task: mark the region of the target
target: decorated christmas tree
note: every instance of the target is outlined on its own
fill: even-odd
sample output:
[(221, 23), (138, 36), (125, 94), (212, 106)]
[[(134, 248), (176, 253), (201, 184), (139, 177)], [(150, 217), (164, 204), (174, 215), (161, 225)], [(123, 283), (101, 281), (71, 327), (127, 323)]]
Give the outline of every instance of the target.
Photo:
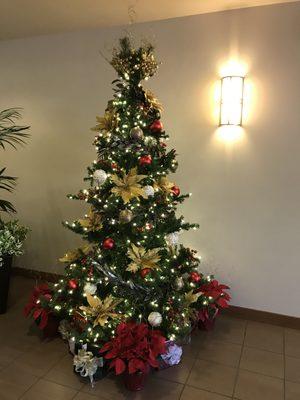
[[(94, 142), (98, 158), (89, 168), (85, 179), (90, 185), (69, 198), (86, 202), (88, 209), (86, 215), (73, 222), (66, 222), (65, 226), (83, 237), (83, 246), (69, 252), (60, 260), (66, 264), (65, 276), (50, 289), (42, 288), (33, 300), (38, 311), (36, 315), (45, 327), (50, 315), (57, 315), (62, 321), (60, 330), (65, 338), (71, 339), (76, 348), (84, 347), (80, 354), (92, 347), (115, 353), (107, 356), (117, 373), (121, 373), (128, 367), (130, 373), (145, 369), (144, 356), (128, 356), (128, 346), (137, 346), (136, 341), (146, 340), (150, 357), (149, 365), (158, 366), (156, 357), (168, 351), (161, 342), (179, 343), (189, 336), (194, 326), (202, 322), (212, 320), (220, 308), (227, 306), (229, 296), (212, 276), (204, 276), (199, 269), (199, 260), (195, 251), (178, 244), (178, 238), (181, 231), (197, 228), (197, 224), (186, 223), (182, 216), (176, 216), (176, 207), (190, 195), (182, 194), (171, 176), (177, 169), (176, 151), (167, 149), (166, 142), (168, 138), (161, 121), (162, 106), (151, 91), (142, 87), (142, 82), (154, 75), (158, 67), (151, 44), (146, 43), (135, 49), (127, 36), (121, 39), (119, 47), (115, 49), (110, 63), (119, 75), (113, 82), (114, 97), (108, 103), (103, 117), (97, 117), (97, 125), (91, 129), (97, 133)], [(80, 355), (76, 354), (75, 365), (80, 365)], [(120, 348), (125, 342), (127, 347), (122, 354)], [(159, 341), (155, 345), (151, 335)], [(126, 341), (127, 337), (131, 338), (130, 345)]]

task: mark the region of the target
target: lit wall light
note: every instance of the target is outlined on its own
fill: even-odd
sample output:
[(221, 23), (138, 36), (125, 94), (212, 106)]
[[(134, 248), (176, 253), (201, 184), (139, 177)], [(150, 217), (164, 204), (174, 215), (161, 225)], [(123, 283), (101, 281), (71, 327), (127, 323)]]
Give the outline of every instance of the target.
[(243, 118), (244, 92), (244, 77), (231, 75), (232, 76), (225, 76), (221, 78), (221, 88), (220, 107), (219, 126), (242, 126)]

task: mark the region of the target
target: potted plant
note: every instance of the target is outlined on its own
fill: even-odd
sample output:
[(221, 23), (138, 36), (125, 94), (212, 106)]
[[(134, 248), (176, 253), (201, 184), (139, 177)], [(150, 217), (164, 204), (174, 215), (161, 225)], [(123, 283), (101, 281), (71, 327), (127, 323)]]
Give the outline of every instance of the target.
[(109, 363), (109, 368), (114, 368), (116, 375), (124, 374), (124, 381), (126, 388), (132, 391), (140, 390), (144, 387), (145, 381), (151, 367), (159, 368), (158, 357), (166, 352), (166, 341), (160, 331), (150, 328), (146, 323), (124, 322), (118, 325), (115, 337), (110, 341), (104, 344), (100, 351), (101, 354), (105, 353), (104, 357)]
[[(28, 229), (19, 225), (18, 221), (4, 222), (2, 217), (4, 213), (15, 213), (16, 211), (12, 203), (7, 200), (0, 198), (0, 314), (5, 313), (7, 308), (7, 301), (13, 256), (22, 255), (22, 245), (26, 237)], [(0, 111), (0, 146), (4, 151), (7, 145), (9, 145), (16, 149), (16, 146), (25, 143), (25, 139), (30, 135), (26, 132), (30, 127), (16, 125), (15, 121), (21, 117), (21, 115), (18, 108), (13, 108)], [(16, 184), (16, 177), (6, 175), (6, 167), (0, 167), (0, 191), (8, 192), (12, 192)]]

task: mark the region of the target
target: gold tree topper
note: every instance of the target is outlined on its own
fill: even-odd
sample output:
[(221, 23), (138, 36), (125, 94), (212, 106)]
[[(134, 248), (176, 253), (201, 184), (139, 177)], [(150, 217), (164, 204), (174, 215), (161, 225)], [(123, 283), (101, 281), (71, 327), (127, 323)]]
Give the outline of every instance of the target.
[(95, 319), (93, 325), (94, 327), (98, 325), (103, 326), (107, 323), (109, 317), (113, 319), (120, 317), (120, 315), (114, 311), (116, 306), (123, 300), (121, 299), (116, 299), (112, 297), (112, 295), (107, 296), (104, 300), (99, 299), (97, 296), (93, 296), (87, 293), (87, 299), (89, 306), (81, 306), (80, 308), (85, 314)]
[(131, 199), (141, 196), (147, 198), (143, 188), (139, 183), (142, 180), (147, 176), (145, 175), (137, 175), (137, 168), (132, 168), (128, 174), (124, 174), (121, 178), (116, 174), (111, 176), (111, 179), (114, 183), (116, 185), (111, 191), (122, 198), (126, 205)]
[(141, 269), (149, 268), (150, 269), (158, 269), (160, 268), (158, 264), (161, 258), (159, 254), (159, 248), (152, 249), (147, 251), (144, 247), (138, 247), (132, 244), (130, 249), (129, 249), (127, 254), (132, 261), (129, 265), (126, 270), (134, 273)]

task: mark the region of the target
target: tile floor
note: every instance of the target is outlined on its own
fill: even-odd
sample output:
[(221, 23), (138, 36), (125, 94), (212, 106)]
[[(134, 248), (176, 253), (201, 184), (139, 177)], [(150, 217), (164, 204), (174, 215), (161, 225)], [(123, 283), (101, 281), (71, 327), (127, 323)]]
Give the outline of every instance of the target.
[(225, 317), (220, 318), (214, 331), (210, 333), (200, 332), (193, 336), (192, 343), (184, 347), (184, 356), (181, 365), (162, 371), (153, 373), (149, 378), (145, 390), (138, 393), (125, 392), (120, 381), (113, 377), (99, 381), (94, 389), (77, 377), (72, 371), (72, 359), (68, 352), (65, 344), (59, 339), (44, 342), (40, 339), (35, 328), (21, 315), (23, 307), (34, 281), (14, 276), (11, 288), (10, 308), (7, 314), (0, 317), (0, 400), (92, 400), (96, 399), (117, 400), (151, 400), (155, 399), (170, 400), (224, 400), (228, 399), (251, 400), (300, 400), (300, 331), (260, 323)]

